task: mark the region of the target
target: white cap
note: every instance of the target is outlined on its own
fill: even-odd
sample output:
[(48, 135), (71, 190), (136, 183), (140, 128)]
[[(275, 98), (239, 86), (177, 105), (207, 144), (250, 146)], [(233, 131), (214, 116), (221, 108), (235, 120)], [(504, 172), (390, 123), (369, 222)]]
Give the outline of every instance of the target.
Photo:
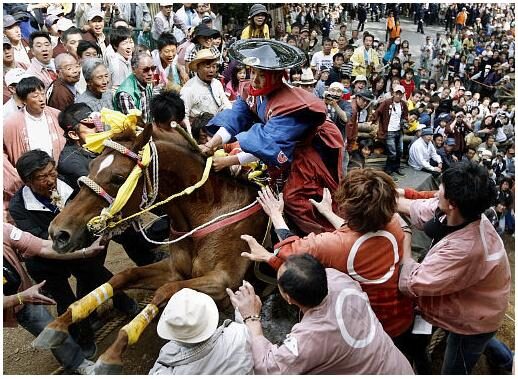
[(64, 14), (64, 10), (62, 6), (60, 5), (52, 5), (47, 8), (47, 15), (55, 15), (57, 16), (61, 14)]
[(338, 82), (332, 82), (329, 87), (329, 89), (334, 88), (336, 88), (340, 90), (341, 91), (345, 90), (344, 89), (344, 87), (342, 83)]
[(160, 8), (161, 7), (166, 7), (171, 6), (174, 4), (171, 2), (167, 2), (169, 3), (159, 3)]
[(417, 130), (421, 130), (426, 128), (428, 127), (424, 124), (419, 124), (417, 128), (415, 129)]
[(9, 86), (13, 84), (18, 84), (20, 80), (24, 78), (25, 72), (26, 71), (20, 68), (14, 68), (10, 70), (5, 74), (5, 82), (7, 86)]
[(404, 95), (405, 93), (406, 92), (404, 87), (402, 85), (399, 85), (395, 86), (395, 87), (393, 91), (394, 92), (400, 91), (400, 93), (401, 91)]
[(88, 11), (87, 16), (87, 21), (90, 21), (96, 17), (101, 17), (104, 21), (105, 13), (101, 10), (102, 9), (92, 8)]
[(57, 21), (56, 26), (58, 31), (65, 31), (74, 26), (75, 26), (73, 22), (72, 21), (68, 19), (63, 17), (64, 18), (61, 18)]

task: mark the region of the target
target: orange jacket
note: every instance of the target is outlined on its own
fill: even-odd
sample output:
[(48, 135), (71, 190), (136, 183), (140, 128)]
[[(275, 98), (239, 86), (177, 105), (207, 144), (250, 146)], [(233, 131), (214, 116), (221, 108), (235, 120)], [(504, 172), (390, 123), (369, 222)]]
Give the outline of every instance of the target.
[(399, 37), (400, 37), (401, 31), (401, 27), (398, 25), (393, 27), (390, 32), (390, 37), (391, 39), (395, 39)]
[(465, 25), (467, 16), (465, 12), (462, 11), (458, 13), (456, 17), (456, 24)]
[(326, 267), (333, 268), (347, 274), (358, 282), (367, 294), (373, 310), (387, 334), (392, 337), (400, 335), (409, 328), (413, 320), (413, 305), (411, 300), (398, 291), (399, 271), (399, 263), (402, 259), (404, 234), (397, 220), (393, 219), (384, 229), (376, 232), (363, 234), (353, 231), (346, 226), (331, 232), (316, 234), (312, 233), (302, 239), (296, 236), (290, 237), (275, 246), (279, 253), (270, 259), (268, 263), (277, 270), (285, 259), (293, 254), (309, 253), (317, 259)]
[(389, 17), (388, 16), (386, 25), (388, 30), (392, 30), (395, 26), (395, 18), (393, 17)]

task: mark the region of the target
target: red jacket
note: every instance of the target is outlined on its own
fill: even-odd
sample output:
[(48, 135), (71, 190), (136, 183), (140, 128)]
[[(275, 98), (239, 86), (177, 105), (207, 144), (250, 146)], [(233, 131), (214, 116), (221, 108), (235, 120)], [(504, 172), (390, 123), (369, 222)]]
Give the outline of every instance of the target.
[(404, 234), (397, 220), (393, 219), (384, 229), (376, 232), (363, 234), (353, 231), (345, 226), (331, 233), (311, 234), (302, 239), (296, 236), (288, 238), (275, 246), (279, 250), (277, 256), (273, 256), (268, 263), (277, 270), (285, 259), (291, 255), (296, 254), (308, 253), (315, 257), (326, 267), (333, 268), (347, 274), (358, 282), (367, 294), (372, 308), (387, 334), (392, 337), (400, 335), (411, 326), (413, 319), (413, 304), (411, 299), (405, 296), (398, 290), (399, 268), (403, 255), (403, 248)]
[[(321, 124), (296, 146), (288, 178), (283, 190), (285, 205), (285, 212), (300, 230), (307, 234), (312, 232), (317, 233), (334, 230), (331, 224), (315, 210), (309, 199), (321, 200), (323, 195), (323, 188), (328, 187), (331, 192), (335, 191), (342, 176), (342, 157), (343, 139), (339, 130), (334, 123), (326, 119), (327, 114), (324, 102), (320, 99), (304, 90), (284, 86), (273, 94), (269, 99), (266, 114), (270, 117), (277, 115), (285, 115), (304, 108), (314, 111), (314, 117), (321, 120)], [(321, 145), (330, 159), (332, 167), (332, 173), (324, 162), (320, 154), (315, 148), (315, 144)]]

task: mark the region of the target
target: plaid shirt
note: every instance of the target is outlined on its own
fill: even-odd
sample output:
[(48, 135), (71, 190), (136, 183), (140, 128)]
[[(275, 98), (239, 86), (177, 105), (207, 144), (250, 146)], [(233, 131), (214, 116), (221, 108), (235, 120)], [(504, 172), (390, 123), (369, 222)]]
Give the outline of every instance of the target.
[[(142, 118), (145, 123), (151, 123), (150, 106), (150, 99), (147, 94), (145, 85), (144, 87), (137, 79), (137, 83), (140, 93), (140, 109), (142, 113)], [(132, 97), (126, 92), (118, 92), (117, 99), (118, 105), (122, 113), (128, 114), (130, 109), (137, 109)]]
[[(202, 45), (196, 44), (195, 43), (194, 47), (187, 55), (185, 59), (187, 65), (194, 60), (199, 50), (203, 49)], [(211, 47), (210, 49), (213, 55), (218, 55), (219, 57), (220, 53), (219, 50), (215, 47)]]

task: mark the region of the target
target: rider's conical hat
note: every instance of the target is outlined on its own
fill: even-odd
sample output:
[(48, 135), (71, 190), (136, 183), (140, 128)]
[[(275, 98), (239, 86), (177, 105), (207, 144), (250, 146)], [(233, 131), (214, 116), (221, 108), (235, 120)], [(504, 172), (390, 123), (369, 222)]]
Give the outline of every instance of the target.
[(228, 52), (231, 59), (236, 60), (245, 65), (266, 70), (282, 70), (302, 65), (306, 59), (305, 54), (299, 49), (286, 43), (278, 41), (265, 39), (246, 39), (235, 42), (230, 48)]

